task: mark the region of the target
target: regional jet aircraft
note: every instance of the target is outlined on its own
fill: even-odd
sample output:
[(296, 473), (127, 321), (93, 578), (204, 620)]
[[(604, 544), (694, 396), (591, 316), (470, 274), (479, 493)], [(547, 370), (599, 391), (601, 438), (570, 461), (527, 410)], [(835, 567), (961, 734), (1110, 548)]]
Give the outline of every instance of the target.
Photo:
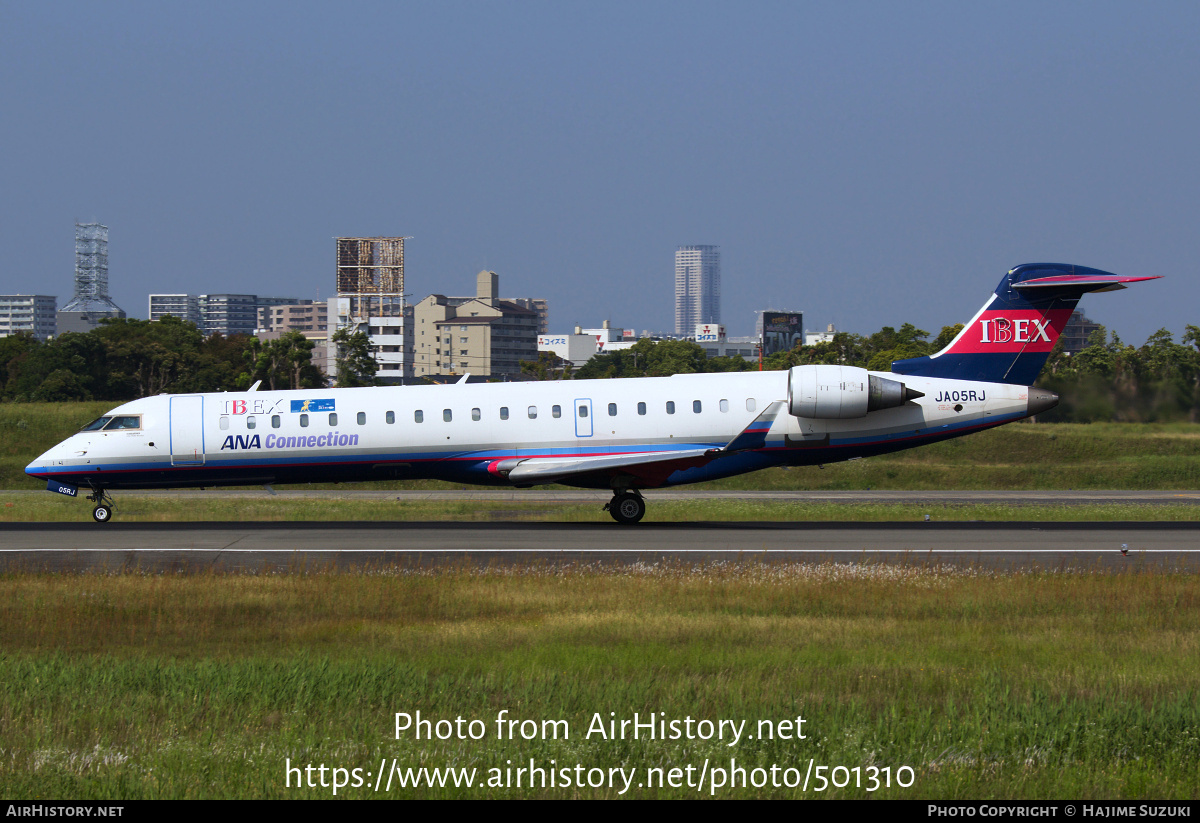
[(891, 373), (840, 365), (805, 365), (782, 371), (546, 382), (162, 395), (122, 404), (29, 463), (25, 473), (47, 483), (48, 490), (72, 496), (87, 490), (96, 522), (108, 522), (114, 510), (109, 490), (430, 478), (462, 483), (523, 488), (546, 483), (612, 490), (608, 511), (618, 523), (637, 523), (646, 512), (641, 490), (711, 480), (770, 467), (822, 464), (891, 452), (964, 435), (1034, 415), (1057, 405), (1058, 395), (1032, 386), (1082, 293), (1123, 289), (1126, 283), (1157, 278), (1120, 276), (1071, 264), (1028, 264), (1009, 270), (985, 305), (946, 348), (931, 356), (893, 362)]

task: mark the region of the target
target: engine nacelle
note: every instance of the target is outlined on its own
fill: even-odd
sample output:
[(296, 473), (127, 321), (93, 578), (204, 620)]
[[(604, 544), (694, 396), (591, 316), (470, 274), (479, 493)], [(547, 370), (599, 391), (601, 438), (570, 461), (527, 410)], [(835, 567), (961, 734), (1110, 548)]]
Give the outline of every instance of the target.
[(873, 411), (902, 406), (907, 400), (922, 397), (923, 393), (908, 388), (901, 382), (872, 375), (862, 368), (837, 365), (807, 365), (790, 369), (788, 389), (788, 408), (790, 414), (797, 417), (821, 419), (844, 419), (861, 418)]

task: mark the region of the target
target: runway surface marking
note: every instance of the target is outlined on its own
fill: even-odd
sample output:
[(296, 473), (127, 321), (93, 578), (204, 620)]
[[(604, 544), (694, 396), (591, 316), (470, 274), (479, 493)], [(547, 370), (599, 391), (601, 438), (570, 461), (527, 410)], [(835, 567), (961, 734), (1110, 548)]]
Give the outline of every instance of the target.
[[(1019, 554), (1063, 554), (1068, 549), (961, 549), (947, 548), (925, 549), (888, 549), (874, 548), (852, 549), (815, 549), (793, 548), (765, 549), (626, 549), (619, 548), (583, 549), (446, 548), (392, 550), (382, 549), (256, 549), (190, 549), (199, 552), (260, 554), (363, 554), (416, 555), (435, 552), (439, 554), (452, 553), (476, 554), (482, 551), (495, 554), (622, 554), (626, 553), (699, 554), (802, 554), (859, 553), (863, 554), (933, 552), (940, 554), (977, 554), (981, 552)], [(186, 549), (135, 548), (116, 549), (88, 548), (59, 549), (55, 548), (23, 549), (0, 549), (0, 554), (43, 552), (109, 553), (118, 551), (124, 553), (156, 553), (190, 551)], [(1168, 552), (1174, 554), (1200, 554), (1200, 549), (1159, 549), (1130, 547), (1128, 551), (1140, 553)], [(1120, 550), (1112, 547), (1078, 550), (1077, 551), (1115, 552)]]

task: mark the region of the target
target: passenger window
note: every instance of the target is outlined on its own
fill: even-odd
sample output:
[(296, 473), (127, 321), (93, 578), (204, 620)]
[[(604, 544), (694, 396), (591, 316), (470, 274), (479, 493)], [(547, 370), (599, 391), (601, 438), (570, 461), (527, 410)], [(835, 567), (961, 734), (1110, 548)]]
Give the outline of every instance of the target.
[(256, 418), (253, 416), (248, 416), (246, 419), (246, 423), (247, 429), (251, 429), (251, 430), (256, 428)]
[(617, 416), (617, 403), (608, 403), (608, 416)]
[(580, 418), (584, 418), (588, 417), (588, 407), (585, 405), (580, 405), (578, 408), (578, 415)]
[(721, 399), (719, 402), (719, 410), (724, 413), (728, 412), (729, 408), (729, 404), (727, 399)]
[(309, 416), (306, 414), (300, 414), (300, 427), (308, 427), (309, 423)]
[(221, 416), (219, 423), (219, 428), (222, 430), (229, 430), (229, 418), (226, 416)]
[(561, 405), (552, 405), (552, 418), (561, 418)]
[(637, 410), (638, 414), (644, 416), (647, 412), (647, 407), (645, 402), (639, 402), (637, 405)]
[(472, 408), (471, 413), (471, 417), (473, 421), (479, 421), (481, 418), (481, 410), (478, 408)]
[(414, 422), (419, 423), (423, 422), (423, 410), (414, 410)]
[(395, 415), (394, 411), (387, 411), (385, 414), (385, 422), (388, 424), (395, 424)]
[(529, 406), (527, 411), (529, 419), (537, 419), (537, 410), (536, 406)]
[(507, 420), (509, 417), (509, 411), (508, 407), (500, 407), (500, 420)]
[(357, 425), (365, 425), (366, 421), (366, 416), (365, 412), (357, 412)]
[(756, 411), (756, 402), (754, 398), (748, 398), (746, 401), (746, 409), (748, 412), (752, 412)]
[(338, 418), (336, 413), (330, 413), (328, 416), (328, 422), (330, 427), (337, 427)]
[(443, 418), (445, 422), (452, 422), (452, 411), (449, 409), (443, 409)]
[(693, 412), (699, 414), (702, 410), (702, 404), (700, 400), (693, 400)]
[(278, 415), (273, 415), (271, 419), (271, 424), (273, 428), (277, 429), (281, 427), (281, 417)]
[(674, 401), (666, 401), (666, 410), (667, 414), (672, 415), (675, 413), (675, 405)]

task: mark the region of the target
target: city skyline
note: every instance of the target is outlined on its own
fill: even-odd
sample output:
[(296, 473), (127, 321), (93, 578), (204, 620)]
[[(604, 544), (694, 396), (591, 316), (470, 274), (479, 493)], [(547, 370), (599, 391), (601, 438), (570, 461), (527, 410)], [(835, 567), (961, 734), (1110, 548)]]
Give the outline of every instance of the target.
[[(347, 4), (371, 16), (367, 29), (330, 27), (326, 10), (270, 1), (237, 8), (237, 21), (198, 7), (154, 4), (106, 7), (69, 0), (59, 4), (8, 4), (0, 33), (9, 161), (0, 172), (7, 198), (0, 224), (0, 292), (70, 293), (73, 264), (69, 230), (75, 217), (111, 225), (110, 294), (118, 306), (141, 313), (148, 293), (213, 292), (331, 296), (328, 247), (337, 236), (408, 235), (406, 287), (413, 301), (483, 269), (498, 271), (512, 293), (544, 295), (554, 307), (556, 327), (593, 326), (607, 317), (630, 328), (670, 330), (673, 289), (662, 264), (667, 250), (694, 238), (722, 243), (723, 321), (732, 335), (750, 333), (754, 309), (771, 305), (803, 308), (811, 325), (864, 332), (909, 321), (934, 334), (978, 310), (978, 286), (1027, 261), (1073, 262), (1127, 275), (1169, 275), (1121, 301), (1098, 296), (1088, 314), (1137, 345), (1162, 325), (1180, 337), (1200, 297), (1200, 281), (1190, 276), (1197, 171), (1188, 137), (1197, 118), (1200, 72), (1190, 35), (1200, 21), (1200, 7), (1168, 1), (1129, 12), (1121, 4), (1017, 3), (1000, 7), (922, 2), (902, 6), (750, 3), (735, 10), (712, 3), (561, 5), (519, 2), (471, 11), (431, 4)], [(345, 127), (349, 111), (371, 112), (370, 127)]]

